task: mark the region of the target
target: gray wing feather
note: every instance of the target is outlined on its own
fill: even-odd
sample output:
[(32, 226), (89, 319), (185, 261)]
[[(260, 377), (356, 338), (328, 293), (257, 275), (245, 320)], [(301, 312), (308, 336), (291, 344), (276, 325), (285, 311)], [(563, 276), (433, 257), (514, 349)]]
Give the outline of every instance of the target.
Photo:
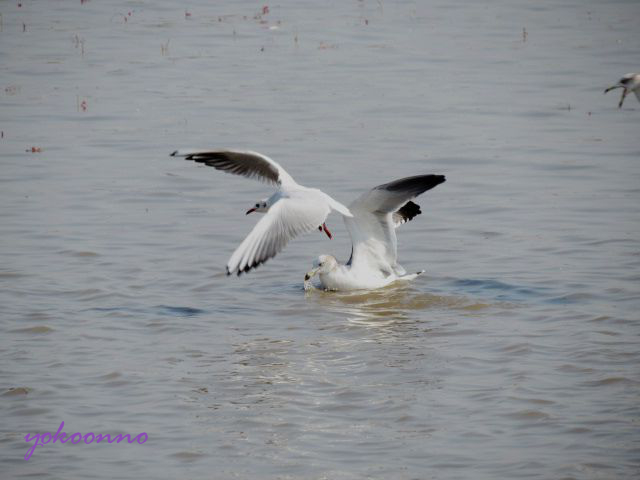
[(249, 178), (254, 178), (273, 185), (280, 185), (291, 182), (295, 183), (292, 178), (279, 164), (267, 157), (256, 152), (245, 151), (217, 150), (215, 151), (198, 151), (188, 152), (174, 151), (170, 156), (180, 156), (185, 158), (185, 159), (213, 167), (219, 170)]

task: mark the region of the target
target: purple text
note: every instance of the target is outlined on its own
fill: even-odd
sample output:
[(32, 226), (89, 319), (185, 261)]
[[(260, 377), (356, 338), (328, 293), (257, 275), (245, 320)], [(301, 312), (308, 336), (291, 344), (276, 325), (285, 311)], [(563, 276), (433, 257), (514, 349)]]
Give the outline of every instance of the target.
[(129, 444), (136, 442), (141, 445), (147, 441), (148, 436), (144, 431), (133, 438), (128, 434), (119, 434), (112, 437), (108, 434), (95, 434), (91, 432), (85, 434), (77, 433), (67, 435), (65, 432), (61, 432), (64, 426), (64, 422), (63, 421), (55, 434), (49, 433), (27, 434), (24, 440), (28, 443), (34, 440), (36, 441), (27, 452), (24, 458), (28, 461), (31, 457), (36, 447), (51, 443), (55, 443), (59, 440), (63, 444), (69, 441), (73, 444), (77, 444), (83, 442), (86, 444), (97, 443), (101, 443), (104, 439), (110, 444), (114, 442), (119, 443), (126, 438)]

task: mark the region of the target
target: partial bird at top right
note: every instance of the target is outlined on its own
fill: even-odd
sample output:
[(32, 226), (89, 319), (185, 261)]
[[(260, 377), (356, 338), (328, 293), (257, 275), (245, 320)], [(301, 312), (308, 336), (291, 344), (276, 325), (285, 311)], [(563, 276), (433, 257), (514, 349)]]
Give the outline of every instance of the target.
[(611, 90), (619, 88), (623, 88), (623, 92), (619, 102), (618, 107), (621, 108), (626, 96), (630, 92), (634, 92), (640, 102), (640, 73), (628, 73), (621, 78), (618, 83), (608, 88), (604, 92), (605, 94)]

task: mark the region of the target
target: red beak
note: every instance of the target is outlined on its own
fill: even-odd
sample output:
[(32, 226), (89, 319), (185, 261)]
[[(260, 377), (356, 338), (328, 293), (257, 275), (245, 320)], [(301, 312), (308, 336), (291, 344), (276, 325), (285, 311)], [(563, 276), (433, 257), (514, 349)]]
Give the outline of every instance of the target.
[(332, 239), (332, 235), (331, 233), (326, 226), (326, 225), (327, 224), (323, 223), (321, 228), (322, 228), (329, 238), (330, 239)]
[(257, 210), (255, 209), (257, 208), (253, 208), (249, 209), (246, 213), (246, 215), (247, 215)]

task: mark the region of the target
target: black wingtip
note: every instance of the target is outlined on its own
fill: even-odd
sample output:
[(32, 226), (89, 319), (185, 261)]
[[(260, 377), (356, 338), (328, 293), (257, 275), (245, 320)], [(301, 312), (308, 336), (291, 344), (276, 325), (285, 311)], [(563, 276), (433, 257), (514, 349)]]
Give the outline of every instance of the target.
[(395, 213), (400, 216), (402, 220), (402, 223), (407, 222), (411, 220), (418, 215), (422, 214), (420, 206), (415, 203), (411, 201), (409, 201)]
[(178, 150), (173, 151), (170, 155), (171, 157), (175, 157), (178, 153)]
[(396, 180), (376, 187), (376, 189), (403, 192), (410, 194), (413, 196), (417, 196), (425, 192), (446, 181), (445, 175), (425, 174), (427, 175), (417, 175)]
[(226, 267), (227, 275), (228, 276), (232, 275), (230, 274), (236, 274), (239, 278), (242, 274), (246, 274), (256, 269), (265, 263), (268, 259), (264, 259), (250, 265), (246, 265), (243, 269), (233, 270), (235, 271), (230, 271), (228, 267)]
[(443, 175), (433, 175), (433, 179), (434, 187), (446, 181), (446, 177)]

